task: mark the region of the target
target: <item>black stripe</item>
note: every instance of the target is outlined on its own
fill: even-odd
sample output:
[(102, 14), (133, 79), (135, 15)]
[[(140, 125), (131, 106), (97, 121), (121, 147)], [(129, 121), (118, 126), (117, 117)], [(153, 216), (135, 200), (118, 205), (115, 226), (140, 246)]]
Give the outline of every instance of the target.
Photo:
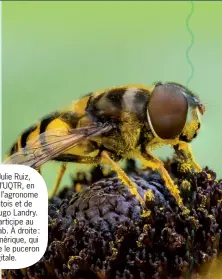
[(122, 104), (123, 96), (126, 91), (126, 88), (117, 88), (106, 91), (105, 91), (98, 96), (94, 98), (93, 95), (89, 98), (88, 103), (86, 107), (86, 111), (89, 117), (94, 121), (101, 122), (103, 123), (107, 121), (114, 120), (119, 120), (120, 116), (122, 112)]
[[(42, 119), (41, 123), (40, 124), (40, 132), (41, 137), (40, 141), (41, 145), (44, 145), (46, 143), (46, 139), (44, 135), (41, 135), (42, 134), (46, 131), (47, 127), (54, 119), (58, 118), (59, 114), (60, 113), (56, 112)], [(46, 150), (46, 146), (45, 148), (42, 149), (45, 150)]]
[(26, 145), (27, 139), (30, 134), (37, 128), (37, 125), (33, 126), (32, 126), (26, 130), (25, 130), (21, 136), (21, 146), (23, 149)]
[(73, 128), (73, 129), (77, 127), (79, 121), (82, 116), (81, 117), (76, 114), (77, 113), (71, 112), (66, 112), (68, 113), (64, 113), (60, 116), (59, 117), (60, 119), (66, 123), (72, 128)]
[(108, 102), (109, 106), (106, 108), (110, 107), (110, 103), (116, 108), (120, 110), (122, 109), (122, 104), (123, 96), (125, 93), (127, 89), (125, 88), (115, 88), (117, 89), (113, 89), (106, 93), (104, 97), (108, 100), (110, 101)]
[(40, 134), (44, 133), (45, 132), (47, 127), (49, 124), (50, 123), (60, 115), (58, 112), (56, 112), (42, 119), (40, 125)]
[(96, 97), (95, 98), (92, 94), (89, 98), (85, 109), (86, 113), (91, 120), (97, 122), (97, 121), (104, 122), (103, 115), (102, 117), (99, 113), (100, 111), (98, 107), (97, 109), (97, 102), (103, 97), (103, 93)]
[(138, 146), (142, 146), (141, 147), (142, 152), (146, 152), (146, 148), (149, 143), (154, 137), (151, 130), (147, 130), (147, 127), (145, 126), (143, 126), (141, 130), (139, 139), (138, 144)]
[(63, 154), (58, 156), (52, 159), (55, 161), (64, 162), (76, 162), (78, 161), (78, 157), (80, 157), (75, 155), (69, 154)]
[(134, 103), (134, 109), (136, 114), (139, 119), (145, 121), (147, 118), (147, 106), (150, 96), (148, 91), (144, 89), (139, 89), (141, 90), (137, 92), (135, 96)]
[(61, 162), (80, 163), (86, 164), (95, 163), (99, 163), (100, 157), (97, 156), (97, 157), (82, 156), (70, 154), (63, 154), (58, 156), (52, 159), (55, 161)]
[(192, 139), (195, 139), (197, 136), (197, 132), (195, 132)]
[[(40, 126), (40, 134), (46, 133), (45, 132), (48, 126), (53, 120), (58, 119), (62, 120), (63, 121), (69, 125), (73, 129), (77, 127), (78, 122), (80, 118), (78, 115), (73, 112), (68, 112), (62, 113), (56, 112), (46, 117), (41, 121)], [(43, 134), (42, 136), (41, 134), (41, 144), (43, 145), (46, 143), (46, 139)], [(45, 151), (45, 148), (44, 149)]]
[(18, 150), (18, 142), (16, 142), (11, 148), (9, 152), (9, 155), (11, 155), (17, 152)]
[(187, 137), (187, 136), (182, 134), (182, 135), (179, 136), (179, 140), (182, 141), (187, 142), (188, 143), (192, 141), (192, 138), (190, 141)]
[(106, 148), (102, 146), (101, 146), (99, 150), (99, 154), (95, 157), (85, 156), (76, 155), (72, 154), (63, 154), (56, 156), (58, 157), (53, 158), (54, 161), (65, 162), (82, 163), (86, 164), (89, 163), (93, 163), (94, 160), (98, 164), (101, 158), (101, 153), (102, 151), (106, 151), (108, 152), (111, 159), (115, 161), (120, 161), (122, 158), (122, 156), (114, 153)]

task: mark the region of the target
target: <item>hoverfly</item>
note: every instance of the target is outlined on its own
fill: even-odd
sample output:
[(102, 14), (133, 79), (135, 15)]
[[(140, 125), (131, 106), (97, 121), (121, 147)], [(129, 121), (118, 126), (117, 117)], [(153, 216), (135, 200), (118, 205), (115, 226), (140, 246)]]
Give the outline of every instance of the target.
[(23, 132), (11, 149), (5, 163), (10, 164), (23, 164), (39, 170), (43, 164), (51, 160), (62, 162), (52, 195), (56, 194), (62, 177), (66, 169), (67, 163), (71, 162), (100, 165), (104, 163), (109, 165), (114, 169), (121, 180), (139, 200), (144, 207), (144, 197), (140, 196), (135, 185), (122, 169), (118, 165), (118, 161), (128, 158), (140, 159), (144, 167), (160, 171), (166, 186), (174, 197), (179, 206), (183, 206), (179, 190), (164, 167), (163, 162), (152, 154), (152, 150), (159, 145), (171, 145), (177, 153), (190, 163), (198, 171), (202, 170), (195, 161), (189, 144), (196, 137), (201, 125), (200, 116), (204, 114), (206, 108), (200, 101), (197, 95), (183, 85), (173, 82), (163, 83), (159, 82), (150, 87), (143, 85), (129, 85), (111, 88), (97, 92), (93, 92), (85, 96), (76, 102), (68, 110), (55, 112), (44, 118), (40, 122)]

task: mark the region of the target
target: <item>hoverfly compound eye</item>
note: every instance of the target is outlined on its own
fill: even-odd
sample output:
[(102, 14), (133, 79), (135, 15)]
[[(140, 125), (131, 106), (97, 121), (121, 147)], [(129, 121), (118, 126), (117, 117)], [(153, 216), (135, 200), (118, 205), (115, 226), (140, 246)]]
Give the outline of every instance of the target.
[(152, 93), (148, 104), (147, 111), (147, 115), (149, 124), (154, 136), (157, 136), (162, 139), (173, 139), (177, 137), (182, 131), (185, 125), (187, 117), (188, 109), (188, 103), (185, 95), (178, 88), (168, 85), (160, 85), (155, 87)]

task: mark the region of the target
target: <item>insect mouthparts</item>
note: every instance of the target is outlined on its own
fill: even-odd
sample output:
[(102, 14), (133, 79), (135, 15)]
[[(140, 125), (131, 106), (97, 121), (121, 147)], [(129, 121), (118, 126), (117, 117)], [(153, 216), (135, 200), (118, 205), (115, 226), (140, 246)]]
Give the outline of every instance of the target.
[(198, 104), (198, 109), (202, 116), (205, 112), (206, 110), (206, 108), (204, 104)]

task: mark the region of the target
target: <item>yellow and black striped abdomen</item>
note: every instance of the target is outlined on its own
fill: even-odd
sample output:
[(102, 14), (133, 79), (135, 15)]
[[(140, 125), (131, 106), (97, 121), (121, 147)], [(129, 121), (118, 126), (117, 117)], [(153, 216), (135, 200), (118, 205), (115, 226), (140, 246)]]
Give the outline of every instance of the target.
[(35, 147), (39, 145), (40, 146), (44, 145), (45, 143), (49, 143), (49, 139), (47, 137), (47, 132), (52, 132), (57, 133), (61, 133), (65, 135), (67, 130), (67, 134), (69, 129), (75, 129), (79, 124), (79, 120), (82, 119), (80, 115), (70, 111), (69, 112), (65, 112), (61, 113), (57, 112), (54, 113), (49, 115), (41, 120), (37, 124), (32, 126), (24, 131), (19, 137), (17, 141), (11, 148), (8, 155), (9, 156), (19, 151), (20, 151), (21, 148), (25, 148), (29, 143), (35, 141), (36, 139)]
[[(68, 130), (88, 125), (90, 121), (88, 121), (87, 117), (84, 117), (87, 104), (90, 97), (93, 93), (91, 92), (80, 99), (71, 105), (70, 107), (63, 111), (57, 111), (43, 118), (39, 122), (25, 130), (18, 138), (17, 140), (10, 149), (5, 159), (6, 159), (15, 153), (20, 151), (23, 148), (27, 147), (29, 143), (35, 141), (35, 147), (37, 146), (41, 147), (45, 144), (50, 142), (50, 139), (46, 136), (52, 132), (56, 135), (58, 133), (64, 135), (68, 132)], [(83, 154), (83, 147), (81, 148), (82, 145), (85, 145), (85, 143), (81, 143), (78, 147), (68, 150), (66, 154), (74, 153), (78, 153)]]
[(25, 147), (28, 140), (29, 139), (34, 139), (34, 138), (39, 136), (39, 128), (40, 124), (35, 124), (37, 125), (34, 125), (25, 130), (18, 138), (16, 142), (13, 144), (6, 157), (8, 157), (19, 151), (20, 151), (20, 149)]

